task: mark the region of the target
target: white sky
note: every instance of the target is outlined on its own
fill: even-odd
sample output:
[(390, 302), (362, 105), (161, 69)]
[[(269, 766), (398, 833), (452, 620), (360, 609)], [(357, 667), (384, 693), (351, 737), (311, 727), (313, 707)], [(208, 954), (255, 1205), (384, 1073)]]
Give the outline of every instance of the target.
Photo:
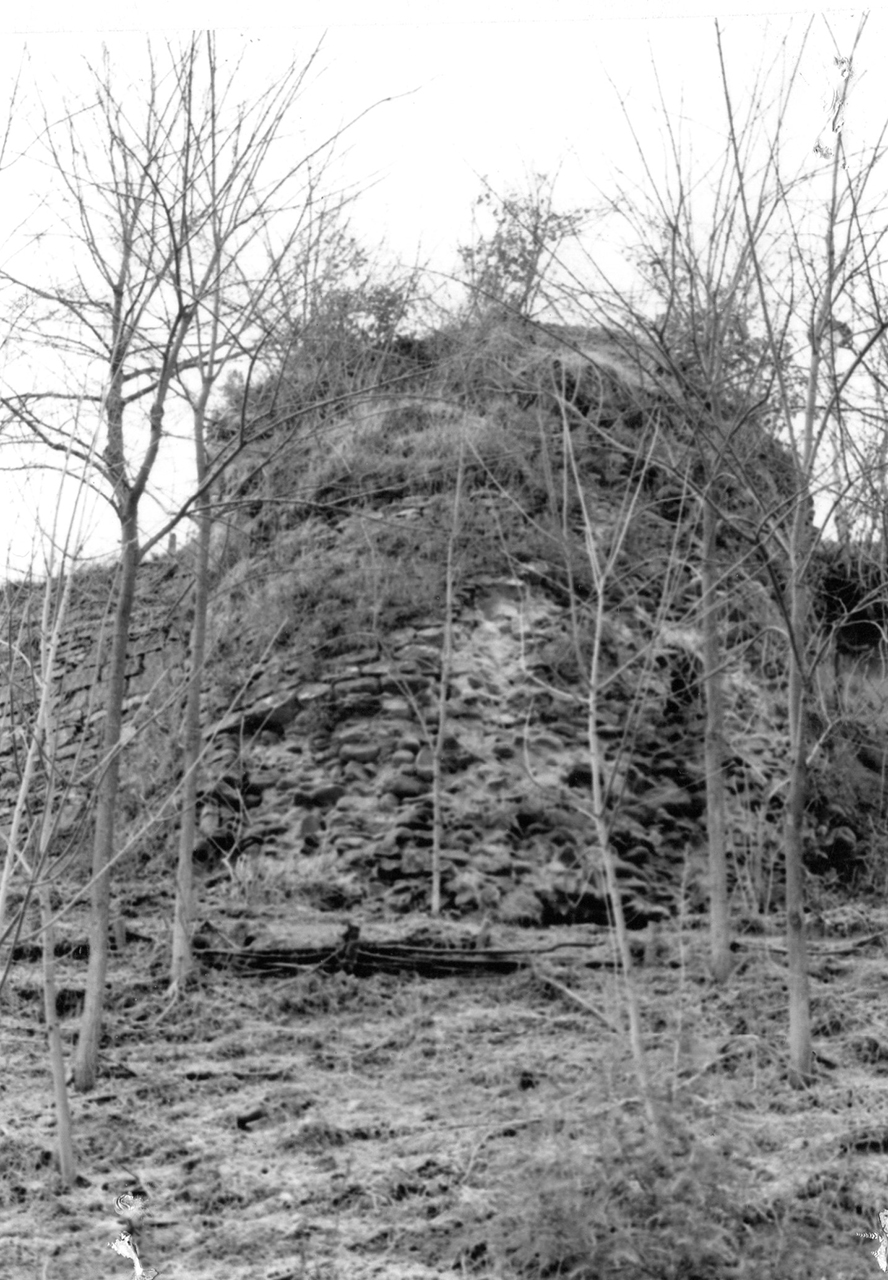
[[(468, 238), (472, 203), (484, 174), (498, 191), (521, 184), (527, 173), (559, 171), (558, 208), (595, 205), (615, 168), (642, 182), (631, 140), (621, 119), (617, 94), (623, 97), (650, 157), (664, 156), (654, 65), (671, 112), (702, 159), (724, 153), (724, 132), (711, 4), (576, 3), (572, 0), (502, 2), (453, 0), (445, 4), (367, 0), (363, 3), (228, 4), (142, 3), (72, 4), (21, 6), (18, 31), (5, 21), (0, 67), (8, 83), (27, 48), (29, 72), (45, 102), (77, 89), (84, 55), (94, 59), (105, 41), (119, 70), (132, 70), (136, 92), (146, 33), (176, 35), (193, 27), (213, 26), (220, 34), (220, 54), (246, 52), (244, 84), (266, 85), (294, 54), (301, 59), (326, 32), (311, 86), (304, 96), (306, 136), (315, 141), (380, 98), (395, 98), (374, 111), (349, 135), (342, 167), (346, 180), (365, 190), (353, 219), (369, 246), (385, 239), (390, 253), (411, 261), (418, 255), (443, 272), (455, 267), (457, 242)], [(798, 105), (786, 143), (808, 156), (820, 128), (833, 53), (848, 52), (861, 10), (838, 7), (815, 20), (800, 71)], [(736, 16), (720, 6), (733, 82), (739, 90), (787, 36), (797, 43), (811, 15), (792, 6), (760, 7), (748, 0)], [(54, 504), (44, 482), (0, 471), (0, 569), (22, 570), (31, 561), (36, 512), (48, 521)], [(865, 140), (871, 124), (887, 109), (888, 21), (877, 11), (869, 20), (846, 130)], [(26, 211), (28, 194), (10, 181), (0, 203), (0, 266), (9, 262), (15, 219)], [(87, 548), (94, 554), (115, 546), (114, 520), (97, 512)], [(170, 494), (187, 479), (180, 461), (168, 456), (157, 477), (157, 488)]]

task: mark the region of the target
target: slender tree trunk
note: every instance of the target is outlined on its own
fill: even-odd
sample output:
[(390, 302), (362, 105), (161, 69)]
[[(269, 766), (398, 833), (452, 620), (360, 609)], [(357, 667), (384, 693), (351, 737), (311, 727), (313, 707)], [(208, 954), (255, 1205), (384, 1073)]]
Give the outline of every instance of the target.
[(68, 571), (54, 621), (52, 617), (52, 589), (50, 576), (45, 589), (41, 635), (41, 667), (43, 687), (35, 740), (41, 741), (47, 779), (38, 837), (38, 856), (35, 870), (39, 878), (38, 892), (42, 929), (44, 1013), (56, 1116), (59, 1176), (62, 1189), (71, 1188), (75, 1175), (70, 1106), (65, 1075), (65, 1062), (58, 1017), (55, 957), (55, 934), (48, 869), (51, 841), (55, 830), (58, 777), (58, 726), (53, 684), (62, 625), (67, 614), (73, 575)]
[(785, 820), (786, 933), (788, 960), (789, 1006), (789, 1046), (791, 1070), (796, 1082), (803, 1083), (810, 1078), (812, 1062), (809, 985), (804, 907), (803, 858), (803, 831), (807, 784), (807, 747), (804, 717), (804, 674), (800, 666), (798, 646), (802, 644), (808, 623), (807, 588), (800, 569), (794, 564), (791, 576), (791, 624), (795, 643), (790, 645), (788, 683), (791, 757)]
[[(176, 985), (185, 979), (191, 967), (191, 934), (194, 910), (193, 895), (193, 853), (196, 839), (200, 760), (202, 745), (201, 720), (201, 689), (205, 658), (208, 604), (209, 600), (209, 556), (212, 523), (209, 496), (205, 494), (199, 506), (194, 595), (194, 617), (191, 636), (190, 668), (185, 710), (183, 766), (184, 773), (171, 968), (171, 982)], [(198, 483), (202, 482), (204, 476), (198, 475)]]
[(437, 729), (432, 754), (433, 837), (430, 911), (433, 916), (439, 916), (441, 908), (441, 871), (443, 832), (442, 787), (442, 759), (446, 730), (447, 696), (452, 666), (454, 605), (454, 551), (459, 525), (464, 467), (464, 452), (461, 445), (454, 498), (452, 522), (447, 551), (445, 590), (445, 619), (442, 655)]
[(809, 485), (817, 455), (815, 432), (821, 340), (831, 317), (830, 292), (834, 279), (833, 240), (831, 229), (827, 236), (828, 261), (827, 286), (813, 334), (804, 419), (800, 440), (795, 444), (796, 491), (789, 535), (788, 576), (788, 704), (790, 761), (785, 814), (785, 896), (789, 1007), (789, 1053), (791, 1078), (800, 1085), (810, 1079), (812, 1063), (810, 1000), (804, 908), (803, 847), (804, 815), (807, 796), (807, 739), (805, 719), (806, 665), (805, 653), (810, 621), (809, 591), (806, 579), (811, 538), (808, 501)]
[(710, 883), (710, 951), (712, 975), (718, 983), (725, 982), (731, 970), (730, 927), (725, 830), (724, 737), (724, 705), (716, 589), (718, 570), (715, 557), (717, 525), (717, 516), (712, 503), (703, 499), (702, 609), (706, 721), (704, 743), (707, 813), (707, 836)]
[(49, 881), (42, 874), (38, 892), (42, 926), (44, 1015), (55, 1104), (60, 1185), (62, 1189), (69, 1189), (73, 1183), (75, 1171), (70, 1109), (65, 1076), (65, 1067), (56, 1002), (57, 998), (54, 951), (55, 935)]
[(106, 685), (102, 761), (103, 769), (99, 783), (92, 860), (92, 884), (90, 894), (90, 949), (85, 1002), (74, 1062), (74, 1083), (79, 1092), (86, 1092), (95, 1087), (109, 947), (110, 885), (111, 874), (109, 865), (114, 855), (115, 819), (120, 777), (122, 724), (126, 685), (126, 663), (139, 560), (138, 528), (135, 502), (126, 502), (121, 521), (121, 549), (119, 585)]
[(606, 814), (604, 781), (606, 764), (602, 742), (597, 730), (598, 709), (597, 692), (600, 673), (600, 652), (605, 610), (602, 590), (597, 607), (587, 710), (588, 737), (592, 785), (594, 825), (605, 873), (605, 880), (622, 974), (629, 1025), (630, 1044), (637, 1081), (653, 1139), (659, 1149), (663, 1149), (662, 1126), (648, 1068), (632, 959), (613, 851), (610, 841)]

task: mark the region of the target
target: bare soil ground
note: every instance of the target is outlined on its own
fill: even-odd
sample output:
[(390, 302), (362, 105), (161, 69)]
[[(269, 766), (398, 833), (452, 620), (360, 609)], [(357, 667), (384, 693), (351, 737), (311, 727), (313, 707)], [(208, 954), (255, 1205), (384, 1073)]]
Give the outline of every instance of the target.
[[(580, 940), (597, 946), (551, 951), (517, 974), (437, 978), (316, 972), (270, 977), (205, 968), (174, 1005), (167, 1000), (160, 916), (129, 923), (145, 937), (113, 958), (99, 1086), (89, 1095), (71, 1095), (79, 1175), (75, 1188), (59, 1193), (53, 1172), (54, 1120), (40, 1009), (39, 966), (19, 962), (6, 989), (0, 1093), (0, 1275), (5, 1280), (125, 1280), (133, 1266), (108, 1247), (118, 1232), (113, 1200), (132, 1187), (150, 1197), (141, 1259), (169, 1280), (423, 1280), (594, 1277), (875, 1277), (877, 1240), (864, 1239), (888, 1204), (888, 1007), (885, 996), (887, 910), (844, 907), (825, 913), (825, 936), (812, 944), (811, 968), (818, 1078), (808, 1090), (792, 1088), (785, 1073), (785, 964), (777, 935), (745, 938), (731, 982), (717, 990), (705, 976), (706, 935), (667, 928), (636, 974), (650, 1068), (663, 1126), (660, 1148), (650, 1131), (628, 1048), (622, 987), (612, 968), (588, 966), (610, 956), (607, 934), (587, 928), (540, 931), (493, 928), (498, 945), (537, 947)], [(346, 920), (281, 903), (246, 913), (221, 889), (211, 893), (207, 913), (221, 931), (237, 937), (239, 918), (262, 919), (255, 948), (335, 942)], [(423, 920), (363, 920), (367, 938), (406, 937)], [(82, 986), (85, 962), (66, 958), (58, 974), (64, 988)], [(472, 931), (472, 925), (442, 925), (442, 942)], [(75, 1006), (63, 1022), (69, 1046), (78, 1025)]]

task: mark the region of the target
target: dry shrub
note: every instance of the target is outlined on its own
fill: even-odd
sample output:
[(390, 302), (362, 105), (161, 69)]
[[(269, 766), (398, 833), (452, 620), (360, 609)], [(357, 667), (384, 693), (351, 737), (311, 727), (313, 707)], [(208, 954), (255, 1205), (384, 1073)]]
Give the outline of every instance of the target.
[(492, 477), (505, 486), (530, 480), (534, 476), (533, 457), (538, 443), (529, 430), (516, 431), (507, 413), (472, 413), (447, 401), (407, 398), (397, 401), (375, 399), (352, 407), (347, 416), (325, 428), (302, 476), (294, 476), (290, 492), (298, 492), (304, 503), (345, 503), (352, 499), (370, 503), (398, 495), (436, 493), (452, 487), (462, 457), (467, 474), (482, 479)]
[(643, 1133), (612, 1123), (603, 1135), (598, 1126), (578, 1120), (569, 1126), (562, 1122), (543, 1139), (527, 1137), (499, 1184), (482, 1201), (486, 1219), (472, 1228), (461, 1243), (460, 1259), (470, 1268), (520, 1280), (542, 1280), (546, 1277), (570, 1277), (574, 1280), (600, 1280), (629, 1275), (670, 1280), (716, 1280), (738, 1267), (745, 1234), (739, 1172), (719, 1138), (708, 1134), (688, 1134), (664, 1160)]

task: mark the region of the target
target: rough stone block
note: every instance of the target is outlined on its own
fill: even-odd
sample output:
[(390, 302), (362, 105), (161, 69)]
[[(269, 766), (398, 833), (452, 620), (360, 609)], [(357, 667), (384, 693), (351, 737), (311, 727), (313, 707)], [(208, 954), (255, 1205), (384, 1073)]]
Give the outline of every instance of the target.
[(362, 765), (376, 760), (380, 753), (379, 745), (371, 743), (344, 743), (339, 750), (339, 758), (344, 761), (354, 761)]
[(398, 774), (384, 783), (383, 790), (399, 799), (406, 799), (415, 798), (425, 794), (428, 789), (428, 784), (415, 777), (403, 774)]

